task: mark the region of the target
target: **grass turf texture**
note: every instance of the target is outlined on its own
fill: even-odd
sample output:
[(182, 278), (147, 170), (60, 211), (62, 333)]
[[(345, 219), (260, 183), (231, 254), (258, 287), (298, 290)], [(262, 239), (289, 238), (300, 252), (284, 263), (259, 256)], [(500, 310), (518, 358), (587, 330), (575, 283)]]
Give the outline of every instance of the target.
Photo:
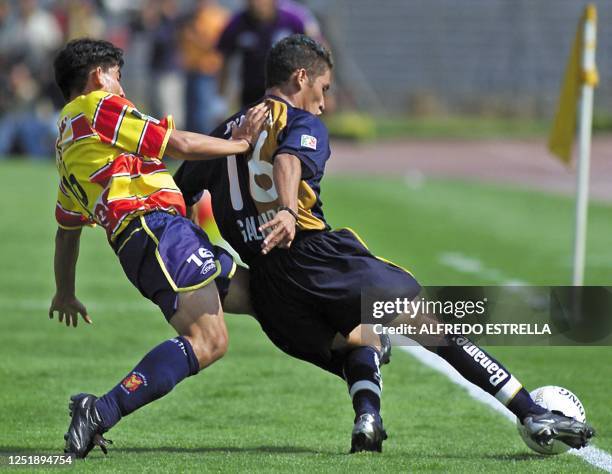
[[(271, 345), (251, 318), (229, 315), (230, 351), (221, 362), (181, 384), (167, 397), (126, 418), (108, 434), (116, 442), (106, 459), (98, 449), (79, 465), (79, 471), (151, 471), (155, 472), (214, 471), (356, 471), (524, 472), (595, 471), (591, 466), (571, 454), (546, 459), (530, 452), (517, 435), (515, 427), (498, 414), (468, 397), (465, 391), (396, 349), (391, 366), (384, 367), (385, 386), (383, 415), (390, 435), (382, 454), (347, 455), (353, 415), (344, 383), (311, 366), (288, 358)], [(88, 307), (95, 324), (72, 329), (48, 320), (46, 313), (53, 290), (52, 262), (54, 222), (52, 217), (57, 179), (52, 166), (12, 162), (0, 164), (4, 184), (0, 196), (5, 204), (1, 229), (0, 334), (0, 420), (0, 451), (25, 454), (60, 452), (68, 421), (67, 396), (83, 390), (101, 394), (115, 384), (152, 347), (173, 334), (159, 311), (128, 284), (101, 230), (85, 230), (78, 269), (78, 295)], [(491, 284), (445, 267), (436, 258), (441, 252), (456, 251), (474, 257), (514, 278), (540, 284), (562, 284), (568, 282), (573, 202), (569, 199), (513, 189), (454, 182), (431, 181), (414, 190), (397, 180), (329, 177), (324, 184), (323, 198), (328, 219), (333, 226), (353, 226), (366, 240), (374, 252), (410, 267), (424, 284)], [(530, 388), (554, 383), (574, 390), (585, 404), (588, 419), (601, 431), (595, 445), (612, 452), (610, 397), (612, 381), (611, 348), (493, 348), (493, 352)], [(606, 284), (612, 256), (607, 240), (612, 231), (608, 205), (591, 206), (588, 252), (609, 266), (588, 265), (587, 283)]]

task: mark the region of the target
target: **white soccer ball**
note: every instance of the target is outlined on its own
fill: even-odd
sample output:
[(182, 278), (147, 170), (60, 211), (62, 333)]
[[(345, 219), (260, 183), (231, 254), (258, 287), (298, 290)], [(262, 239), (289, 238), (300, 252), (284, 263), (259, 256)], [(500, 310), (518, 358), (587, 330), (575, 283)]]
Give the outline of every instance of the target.
[[(535, 403), (553, 412), (556, 412), (575, 419), (584, 423), (586, 419), (584, 408), (578, 397), (568, 390), (562, 387), (556, 386), (545, 386), (533, 390), (530, 394)], [(517, 428), (521, 437), (528, 447), (539, 453), (549, 455), (559, 454), (568, 451), (571, 447), (559, 440), (554, 440), (550, 446), (541, 446), (535, 442), (530, 438), (521, 422), (517, 418)]]

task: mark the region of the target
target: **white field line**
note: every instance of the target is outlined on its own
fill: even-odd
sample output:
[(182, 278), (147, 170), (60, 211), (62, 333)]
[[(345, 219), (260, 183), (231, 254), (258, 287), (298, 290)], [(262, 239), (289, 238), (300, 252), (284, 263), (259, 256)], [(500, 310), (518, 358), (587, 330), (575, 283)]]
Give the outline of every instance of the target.
[[(466, 380), (444, 360), (427, 350), (409, 341), (405, 338), (400, 337), (393, 340), (394, 346), (399, 348), (412, 356), (428, 367), (444, 375), (454, 383), (467, 390), (468, 394), (476, 400), (488, 406), (515, 424), (516, 419), (514, 415), (510, 412), (492, 396)], [(595, 447), (591, 446), (578, 450), (573, 449), (568, 452), (577, 456), (588, 463), (607, 472), (612, 473), (612, 455), (605, 451)]]
[(512, 279), (505, 275), (498, 269), (486, 267), (480, 260), (470, 257), (458, 252), (444, 252), (438, 256), (438, 262), (459, 272), (472, 275), (476, 275), (490, 283), (503, 286), (529, 286), (527, 282), (517, 279)]

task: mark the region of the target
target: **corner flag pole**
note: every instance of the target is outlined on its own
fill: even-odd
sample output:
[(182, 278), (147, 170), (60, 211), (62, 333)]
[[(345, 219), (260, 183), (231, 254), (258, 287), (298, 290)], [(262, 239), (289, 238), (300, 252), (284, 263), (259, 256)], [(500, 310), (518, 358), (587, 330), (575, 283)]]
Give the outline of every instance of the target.
[(594, 87), (598, 84), (598, 76), (595, 63), (596, 39), (596, 7), (591, 4), (586, 7), (582, 35), (582, 50), (581, 73), (582, 78), (579, 130), (579, 148), (577, 180), (577, 191), (575, 215), (575, 229), (573, 270), (572, 285), (577, 286), (582, 286), (584, 282), (584, 274), (586, 243), (587, 219), (589, 195), (589, 182), (590, 162), (592, 119)]

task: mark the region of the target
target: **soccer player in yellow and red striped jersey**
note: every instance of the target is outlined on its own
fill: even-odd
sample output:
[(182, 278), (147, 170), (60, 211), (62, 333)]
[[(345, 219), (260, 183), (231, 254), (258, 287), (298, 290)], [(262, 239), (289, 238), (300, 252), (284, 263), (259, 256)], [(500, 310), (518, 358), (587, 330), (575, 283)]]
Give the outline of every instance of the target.
[(71, 396), (71, 422), (65, 437), (67, 451), (84, 458), (96, 444), (106, 452), (106, 440), (101, 436), (124, 416), (167, 393), (184, 378), (197, 373), (223, 356), (227, 347), (227, 335), (221, 304), (236, 266), (227, 251), (211, 244), (205, 233), (185, 217), (185, 200), (161, 159), (166, 155), (183, 160), (203, 160), (230, 154), (247, 153), (263, 125), (268, 109), (264, 103), (247, 111), (241, 124), (235, 127), (230, 141), (174, 129), (171, 115), (159, 121), (142, 113), (125, 97), (120, 81), (123, 62), (122, 51), (106, 41), (80, 39), (69, 42), (59, 53), (54, 63), (56, 80), (67, 102), (60, 114), (56, 154), (60, 180), (55, 214), (58, 225), (54, 263), (56, 290), (49, 312), (51, 319), (56, 311), (59, 321), (76, 326), (80, 314), (88, 324), (92, 322), (85, 307), (75, 296), (75, 271), (82, 226), (97, 224), (105, 229), (109, 241), (130, 281), (148, 298), (157, 304), (178, 335), (152, 349), (121, 382), (99, 399), (90, 393)]
[(160, 121), (143, 115), (124, 97), (100, 89), (75, 98), (62, 109), (59, 127), (60, 135), (57, 142), (57, 165), (61, 177), (55, 216), (59, 226), (65, 229), (79, 228), (84, 225), (97, 223), (105, 228), (111, 243), (135, 216), (154, 209), (160, 209), (180, 215), (186, 214), (182, 197), (161, 159), (165, 151), (173, 123), (170, 116)]

